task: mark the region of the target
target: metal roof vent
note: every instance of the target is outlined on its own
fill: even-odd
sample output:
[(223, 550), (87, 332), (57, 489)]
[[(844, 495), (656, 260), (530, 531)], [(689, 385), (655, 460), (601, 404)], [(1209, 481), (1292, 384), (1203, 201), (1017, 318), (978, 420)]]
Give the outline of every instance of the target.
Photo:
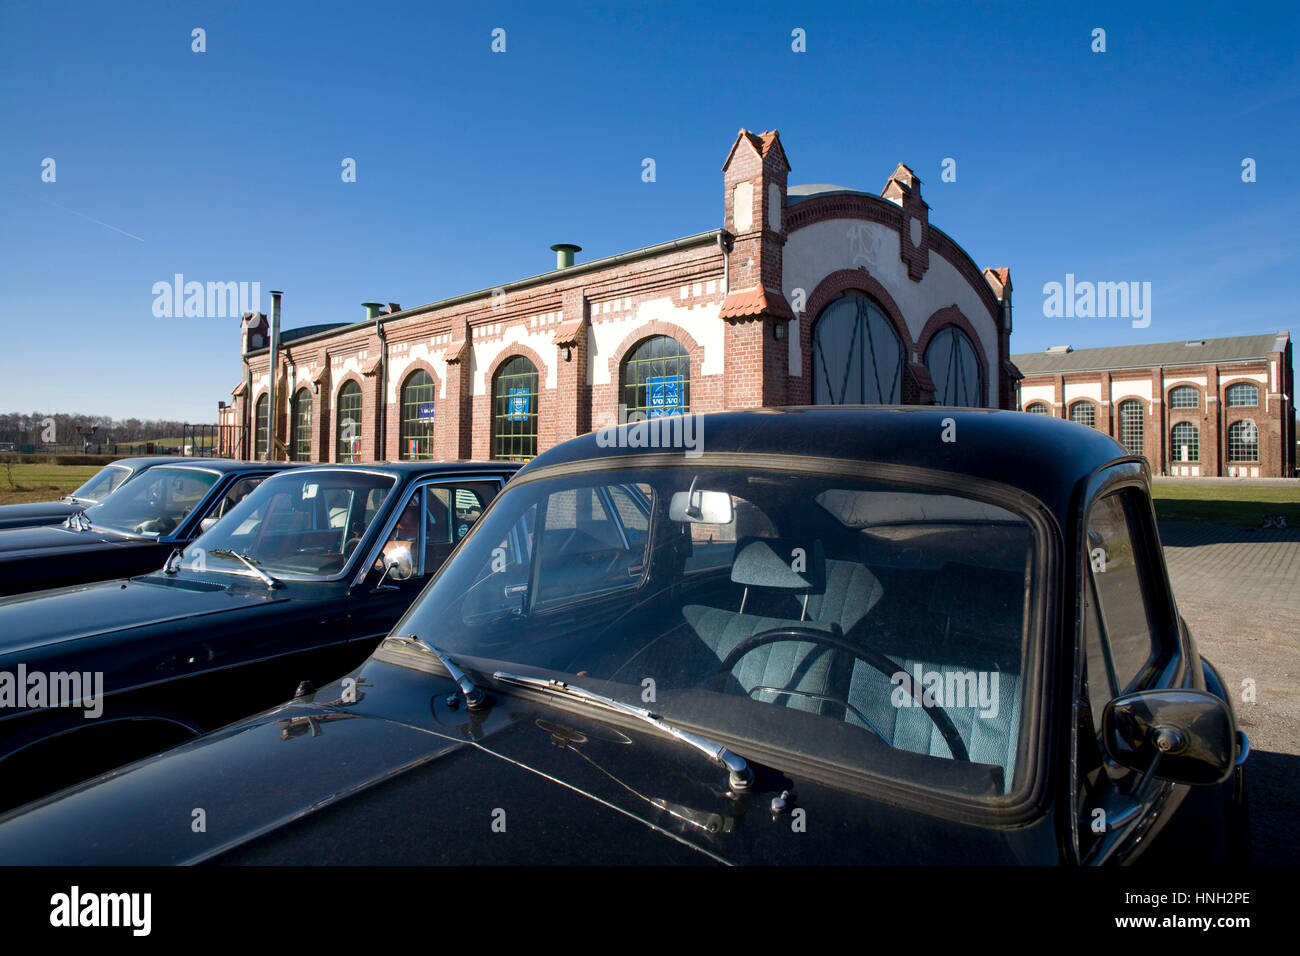
[(1045, 351), (1046, 354), (1066, 354), (1074, 351), (1071, 345), (1061, 345), (1056, 346), (1048, 347)]
[(1190, 340), (1185, 342), (1185, 347), (1199, 347), (1205, 345), (1205, 340)]
[(573, 244), (561, 243), (549, 247), (552, 251), (556, 252), (556, 269), (560, 270), (568, 268), (574, 265), (574, 253), (581, 251), (581, 247)]

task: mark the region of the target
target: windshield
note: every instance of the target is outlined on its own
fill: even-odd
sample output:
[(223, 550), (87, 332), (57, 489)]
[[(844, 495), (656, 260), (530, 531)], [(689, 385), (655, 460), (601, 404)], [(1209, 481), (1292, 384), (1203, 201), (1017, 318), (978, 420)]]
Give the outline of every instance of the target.
[(201, 553), (205, 569), (240, 574), (251, 574), (246, 565), (232, 554), (213, 554), (217, 551), (238, 552), (270, 575), (293, 577), (332, 576), (341, 572), (380, 512), (395, 483), (394, 476), (356, 471), (294, 471), (269, 478), (231, 508), (187, 549), (181, 564), (192, 568)]
[(477, 676), (500, 670), (568, 680), (703, 732), (810, 756), (818, 760), (981, 797), (1007, 795), (1017, 778), (1022, 688), (1038, 542), (1029, 521), (1012, 511), (957, 490), (784, 471), (743, 470), (692, 463), (579, 473), (509, 486), (393, 633), (429, 638)]
[(131, 470), (125, 466), (117, 465), (107, 465), (80, 487), (71, 493), (68, 497), (93, 502), (100, 502), (121, 485), (130, 477)]
[(156, 537), (171, 534), (198, 505), (219, 477), (213, 472), (164, 466), (150, 469), (122, 487), (120, 492), (87, 509), (85, 513), (95, 528)]

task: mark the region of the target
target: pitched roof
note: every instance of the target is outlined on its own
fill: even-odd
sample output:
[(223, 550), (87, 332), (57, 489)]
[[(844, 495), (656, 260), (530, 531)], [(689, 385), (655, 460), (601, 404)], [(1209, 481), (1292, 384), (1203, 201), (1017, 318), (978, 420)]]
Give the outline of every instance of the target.
[(766, 159), (774, 148), (788, 171), (791, 168), (776, 130), (767, 131), (757, 134), (742, 128), (738, 133), (727, 156), (722, 168), (725, 170), (729, 164), (739, 143), (743, 141), (748, 142), (762, 158)]
[(1266, 359), (1274, 350), (1281, 333), (1197, 340), (1200, 344), (1176, 342), (1096, 348), (1055, 352), (1043, 352), (1016, 354), (1010, 357), (1024, 375), (1163, 366), (1196, 365)]
[(794, 319), (793, 311), (780, 291), (757, 286), (751, 289), (729, 293), (722, 305), (719, 314), (719, 318), (726, 319), (753, 316), (767, 313), (777, 318)]

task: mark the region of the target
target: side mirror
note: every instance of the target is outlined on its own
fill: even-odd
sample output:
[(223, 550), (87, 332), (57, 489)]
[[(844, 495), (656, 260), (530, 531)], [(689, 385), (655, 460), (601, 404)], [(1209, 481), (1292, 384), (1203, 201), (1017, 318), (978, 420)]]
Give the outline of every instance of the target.
[(410, 579), (415, 571), (414, 557), (409, 548), (396, 549), (392, 554), (382, 555), (383, 571), (376, 585), (376, 589), (392, 589), (392, 586), (385, 583), (389, 578), (395, 581), (402, 581)]
[(199, 529), (200, 533), (206, 532), (208, 530), (220, 519), (215, 516), (204, 517), (201, 521)]
[(1185, 784), (1210, 785), (1222, 783), (1231, 774), (1236, 758), (1235, 748), (1237, 735), (1227, 703), (1206, 691), (1163, 689), (1121, 695), (1107, 704), (1102, 717), (1102, 736), (1107, 755), (1122, 766), (1163, 779)]

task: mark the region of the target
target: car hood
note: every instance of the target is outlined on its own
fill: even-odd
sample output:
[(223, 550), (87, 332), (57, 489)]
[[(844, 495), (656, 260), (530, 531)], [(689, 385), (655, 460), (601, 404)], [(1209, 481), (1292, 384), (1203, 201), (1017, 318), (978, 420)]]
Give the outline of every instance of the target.
[[(237, 864), (512, 863), (930, 863), (939, 862), (1020, 863), (1053, 859), (1055, 838), (1048, 814), (1029, 826), (1001, 829), (956, 823), (762, 766), (748, 794), (728, 793), (726, 771), (686, 744), (509, 696), (496, 696), (488, 710), (469, 712), (449, 680), (372, 659), (350, 685), (342, 683), (91, 781), (0, 818), (0, 861), (12, 864), (159, 864), (213, 862)], [(773, 812), (772, 800), (789, 793), (786, 812)]]
[(58, 523), (75, 512), (82, 509), (87, 505), (58, 501), (25, 503), (0, 506), (0, 529)]
[(27, 557), (44, 557), (53, 555), (62, 550), (79, 550), (87, 548), (111, 546), (126, 547), (155, 543), (148, 539), (128, 537), (113, 533), (94, 529), (84, 530), (75, 530), (56, 525), (43, 525), (34, 527), (19, 527), (0, 529), (0, 560), (22, 560)]
[[(289, 600), (286, 592), (257, 588), (225, 586), (196, 578), (168, 577), (157, 573), (129, 579), (95, 582), (0, 598), (0, 659), (21, 655), (25, 660), (35, 653), (71, 641), (84, 641), (174, 622), (195, 621), (210, 615)], [(80, 663), (78, 669), (95, 669)]]

